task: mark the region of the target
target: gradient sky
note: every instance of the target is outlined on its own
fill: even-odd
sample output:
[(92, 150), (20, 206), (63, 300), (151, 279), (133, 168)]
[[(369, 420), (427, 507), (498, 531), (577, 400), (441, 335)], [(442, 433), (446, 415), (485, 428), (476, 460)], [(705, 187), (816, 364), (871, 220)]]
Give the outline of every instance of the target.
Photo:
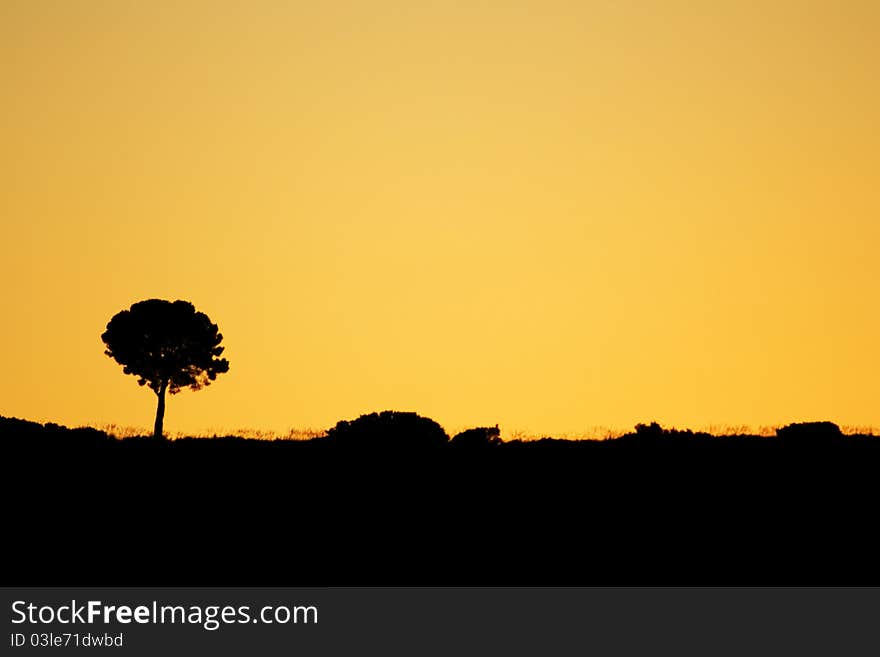
[(207, 390), (170, 397), (165, 424), (168, 432), (329, 426), (367, 411), (416, 410), (452, 430), (499, 422), (504, 433), (580, 434), (595, 426), (627, 428), (650, 419), (677, 426), (762, 425), (820, 418), (850, 425), (879, 425), (880, 239), (880, 4), (872, 0), (432, 1), (375, 0), (273, 1), (0, 0), (0, 274), (4, 283), (0, 336), (0, 415), (71, 424), (151, 425), (156, 398), (104, 354), (100, 336), (110, 316), (144, 298), (188, 299), (219, 324), (232, 368)]

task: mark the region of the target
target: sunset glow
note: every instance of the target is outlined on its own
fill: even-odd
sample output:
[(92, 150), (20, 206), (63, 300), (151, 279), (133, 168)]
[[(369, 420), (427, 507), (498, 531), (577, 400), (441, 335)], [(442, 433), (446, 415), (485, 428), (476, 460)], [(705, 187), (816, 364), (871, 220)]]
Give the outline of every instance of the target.
[(318, 427), (382, 409), (415, 410), (452, 430), (499, 423), (504, 434), (579, 435), (596, 426), (626, 428), (645, 420), (680, 426), (765, 425), (817, 419), (878, 427), (880, 184), (880, 4), (861, 0), (750, 2), (534, 0), (423, 3), (398, 0), (105, 2), (98, 0), (0, 0), (0, 189), (3, 320), (0, 324), (0, 415), (71, 424), (151, 425), (156, 398), (103, 354), (102, 333), (113, 314), (145, 298), (187, 299), (220, 326), (231, 369), (206, 390), (170, 397), (165, 422), (171, 433)]

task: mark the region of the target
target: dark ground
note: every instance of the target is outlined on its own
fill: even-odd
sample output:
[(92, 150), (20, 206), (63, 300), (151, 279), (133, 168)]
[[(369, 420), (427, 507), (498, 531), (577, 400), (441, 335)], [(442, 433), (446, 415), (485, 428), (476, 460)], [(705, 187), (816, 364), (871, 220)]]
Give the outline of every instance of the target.
[(544, 441), (463, 446), (443, 443), (409, 448), (329, 440), (263, 442), (238, 439), (116, 440), (98, 432), (0, 418), (0, 452), (4, 469), (4, 585), (138, 586), (273, 585), (880, 585), (877, 530), (880, 462), (880, 438), (839, 435), (817, 425), (783, 433), (781, 438), (714, 437), (642, 427), (638, 433), (605, 442)]

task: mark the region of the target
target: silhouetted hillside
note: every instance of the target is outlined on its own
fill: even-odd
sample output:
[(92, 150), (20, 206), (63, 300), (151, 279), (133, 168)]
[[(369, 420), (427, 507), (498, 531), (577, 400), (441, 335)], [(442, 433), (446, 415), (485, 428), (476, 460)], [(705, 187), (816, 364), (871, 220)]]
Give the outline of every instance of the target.
[(608, 441), (499, 441), (491, 429), (478, 428), (451, 439), (435, 422), (412, 414), (387, 412), (336, 425), (326, 437), (305, 441), (257, 441), (238, 438), (163, 440), (144, 438), (117, 440), (95, 429), (72, 429), (0, 417), (4, 500), (9, 511), (6, 568), (11, 584), (265, 584), (880, 584), (875, 527), (880, 440), (870, 436), (845, 436), (829, 423), (789, 425), (775, 438), (752, 436), (721, 437), (640, 424), (632, 434)]

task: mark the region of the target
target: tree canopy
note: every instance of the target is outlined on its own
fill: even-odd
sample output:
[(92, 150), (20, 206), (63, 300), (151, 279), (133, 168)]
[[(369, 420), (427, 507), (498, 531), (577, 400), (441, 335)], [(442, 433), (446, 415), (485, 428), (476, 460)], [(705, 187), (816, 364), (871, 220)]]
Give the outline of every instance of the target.
[(196, 390), (208, 385), (220, 374), (229, 371), (228, 360), (219, 357), (225, 349), (220, 344), (223, 337), (207, 315), (196, 310), (191, 302), (179, 300), (173, 302), (159, 299), (149, 299), (133, 304), (129, 309), (117, 313), (110, 321), (101, 337), (107, 348), (105, 354), (123, 366), (123, 373), (137, 376), (139, 385), (148, 385), (159, 398), (155, 430), (157, 437), (161, 436), (165, 391), (175, 394), (186, 387)]

